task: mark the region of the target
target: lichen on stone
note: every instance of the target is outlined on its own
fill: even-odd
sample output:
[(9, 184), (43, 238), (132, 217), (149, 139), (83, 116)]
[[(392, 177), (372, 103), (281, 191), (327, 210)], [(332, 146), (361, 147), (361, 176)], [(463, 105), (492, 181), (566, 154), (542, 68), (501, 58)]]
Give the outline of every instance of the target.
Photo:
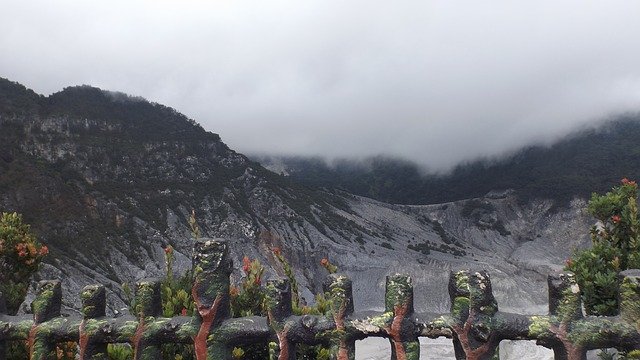
[(550, 329), (552, 322), (548, 316), (530, 316), (530, 323), (528, 329), (528, 334), (530, 338), (535, 339), (539, 339), (548, 338), (554, 336)]

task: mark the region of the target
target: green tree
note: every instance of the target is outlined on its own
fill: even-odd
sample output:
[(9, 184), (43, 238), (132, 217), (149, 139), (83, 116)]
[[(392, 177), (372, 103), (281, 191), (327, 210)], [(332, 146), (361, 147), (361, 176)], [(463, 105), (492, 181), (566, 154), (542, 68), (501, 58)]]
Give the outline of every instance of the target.
[(37, 270), (42, 260), (48, 253), (48, 248), (40, 243), (32, 232), (29, 225), (23, 222), (22, 215), (15, 213), (3, 213), (0, 216), (0, 290), (4, 296), (9, 314), (14, 314), (18, 311), (19, 306), (24, 300), (32, 276)]
[[(38, 269), (39, 265), (48, 252), (48, 248), (38, 242), (29, 225), (23, 222), (22, 215), (15, 213), (4, 213), (0, 213), (0, 291), (5, 299), (8, 313), (12, 315), (16, 314), (20, 305), (24, 300), (32, 276)], [(25, 344), (20, 342), (11, 342), (7, 350), (7, 359), (23, 359), (27, 357), (27, 352)]]
[(640, 220), (638, 212), (637, 184), (625, 178), (621, 180), (621, 185), (613, 187), (611, 191), (603, 195), (593, 193), (587, 209), (598, 221), (597, 225), (593, 226), (590, 231), (593, 247), (576, 253), (567, 263), (566, 269), (574, 272), (581, 290), (586, 313), (590, 315), (612, 316), (616, 314), (618, 309), (618, 301), (617, 296), (619, 287), (617, 277), (620, 271), (640, 267)]

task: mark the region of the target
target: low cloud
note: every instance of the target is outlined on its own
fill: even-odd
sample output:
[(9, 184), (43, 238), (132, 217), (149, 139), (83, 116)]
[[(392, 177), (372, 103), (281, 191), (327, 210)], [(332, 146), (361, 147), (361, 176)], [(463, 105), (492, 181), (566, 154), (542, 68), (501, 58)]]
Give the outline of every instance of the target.
[(28, 0), (4, 5), (0, 17), (0, 75), (47, 94), (69, 85), (88, 84), (145, 98), (174, 107), (220, 135), (231, 147), (241, 152), (338, 157), (358, 157), (383, 154), (411, 159), (432, 169), (444, 170), (463, 160), (502, 154), (534, 142), (549, 142), (575, 129), (615, 114), (640, 110), (640, 27), (638, 2), (552, 1), (511, 2), (505, 1), (382, 1), (284, 0), (264, 1), (226, 0), (210, 1), (123, 1), (93, 2)]

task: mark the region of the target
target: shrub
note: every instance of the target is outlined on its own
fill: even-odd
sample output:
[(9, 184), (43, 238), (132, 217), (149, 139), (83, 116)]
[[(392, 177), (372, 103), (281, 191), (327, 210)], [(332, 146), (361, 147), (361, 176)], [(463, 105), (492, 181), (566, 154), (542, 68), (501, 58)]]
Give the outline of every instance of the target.
[[(48, 253), (48, 248), (40, 243), (32, 232), (29, 225), (23, 222), (22, 215), (15, 213), (4, 213), (0, 214), (0, 289), (5, 299), (8, 313), (12, 315), (17, 314), (20, 304), (24, 301), (32, 275), (36, 272), (42, 260)], [(27, 357), (27, 352), (25, 344), (21, 342), (11, 342), (7, 350), (7, 359), (23, 359)], [(58, 353), (60, 360), (66, 355), (67, 350)]]
[(0, 216), (0, 288), (5, 298), (7, 307), (9, 314), (15, 314), (26, 295), (27, 289), (32, 276), (37, 270), (43, 258), (48, 254), (48, 250), (47, 246), (40, 244), (31, 231), (30, 226), (23, 222), (22, 215), (15, 213), (2, 213)]
[(617, 276), (620, 271), (640, 267), (640, 220), (638, 216), (637, 193), (637, 187), (636, 183), (625, 178), (621, 180), (621, 185), (615, 187), (604, 195), (593, 194), (589, 202), (588, 211), (598, 220), (598, 224), (592, 227), (590, 231), (593, 247), (576, 253), (572, 259), (567, 260), (566, 269), (574, 272), (581, 290), (586, 313), (590, 315), (599, 315), (608, 316), (617, 314), (618, 304), (617, 296), (619, 287)]

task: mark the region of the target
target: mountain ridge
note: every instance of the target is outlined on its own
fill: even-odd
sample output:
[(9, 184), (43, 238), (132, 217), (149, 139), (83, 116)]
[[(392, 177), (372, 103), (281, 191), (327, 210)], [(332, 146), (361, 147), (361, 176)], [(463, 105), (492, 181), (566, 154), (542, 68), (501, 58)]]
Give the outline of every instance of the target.
[[(282, 270), (271, 249), (280, 247), (300, 279), (303, 297), (312, 302), (312, 293), (320, 291), (325, 272), (319, 261), (326, 256), (354, 281), (354, 296), (359, 309), (380, 307), (385, 276), (399, 271), (412, 274), (417, 291), (423, 297), (420, 306), (435, 311), (447, 309), (446, 283), (449, 269), (464, 267), (485, 267), (496, 279), (496, 297), (507, 301), (506, 308), (529, 308), (545, 301), (540, 289), (549, 270), (558, 269), (573, 248), (586, 245), (589, 219), (581, 210), (585, 203), (576, 203), (559, 213), (551, 214), (552, 201), (533, 201), (522, 205), (510, 193), (437, 205), (409, 206), (388, 204), (336, 190), (309, 187), (269, 171), (226, 146), (217, 134), (207, 133), (174, 110), (137, 99), (127, 101), (84, 86), (64, 93), (72, 99), (51, 101), (14, 83), (0, 85), (0, 211), (20, 211), (52, 253), (38, 277), (62, 278), (68, 312), (76, 308), (81, 287), (97, 281), (108, 286), (110, 313), (125, 307), (121, 283), (163, 274), (164, 245), (175, 247), (177, 272), (189, 268), (192, 243), (188, 219), (193, 209), (204, 236), (227, 238), (237, 269), (244, 255), (266, 263), (268, 276), (282, 275)], [(157, 120), (164, 124), (157, 130), (147, 128)]]
[(448, 174), (425, 174), (416, 163), (406, 160), (381, 156), (368, 158), (364, 160), (337, 159), (330, 164), (321, 158), (287, 157), (255, 155), (251, 157), (268, 168), (286, 174), (294, 180), (310, 186), (335, 188), (387, 202), (402, 204), (427, 204), (466, 199), (482, 196), (493, 190), (514, 189), (523, 202), (532, 199), (552, 199), (560, 206), (566, 206), (575, 197), (588, 198), (592, 192), (605, 192), (623, 178), (640, 178), (640, 168), (634, 165), (640, 163), (640, 148), (636, 140), (640, 135), (640, 114), (630, 114), (601, 124), (597, 127), (577, 131), (548, 146), (535, 145), (527, 146), (512, 154), (498, 159), (469, 161), (458, 165)]

